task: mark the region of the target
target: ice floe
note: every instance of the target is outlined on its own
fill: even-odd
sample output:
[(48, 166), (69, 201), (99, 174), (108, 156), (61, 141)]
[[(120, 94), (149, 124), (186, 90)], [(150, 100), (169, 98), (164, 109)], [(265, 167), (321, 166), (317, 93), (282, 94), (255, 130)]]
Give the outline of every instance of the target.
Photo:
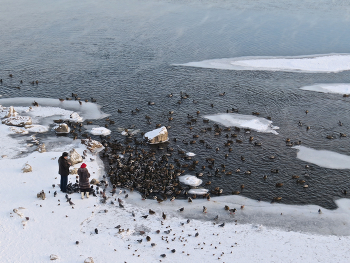
[(103, 127), (95, 127), (91, 129), (90, 133), (94, 135), (101, 135), (105, 136), (111, 134), (111, 130), (108, 129)]
[(315, 73), (342, 72), (340, 71), (350, 70), (350, 54), (326, 54), (322, 55), (292, 56), (257, 57), (241, 57), (205, 60), (197, 62), (191, 62), (183, 64), (173, 64), (179, 66), (188, 66), (205, 68), (209, 68), (231, 70), (256, 70), (279, 71)]
[(260, 132), (278, 134), (275, 130), (280, 128), (272, 125), (272, 121), (268, 120), (264, 118), (248, 115), (245, 115), (233, 113), (220, 113), (222, 114), (208, 115), (203, 116), (203, 118), (211, 120), (219, 123), (227, 127), (231, 127), (234, 126), (244, 128), (248, 128)]
[(190, 194), (196, 194), (200, 195), (207, 194), (209, 190), (207, 189), (201, 188), (199, 189), (191, 189), (187, 192)]
[(202, 184), (202, 180), (197, 178), (196, 176), (188, 175), (184, 175), (179, 177), (179, 181), (187, 185), (194, 186), (200, 186), (198, 185)]
[(313, 91), (324, 93), (347, 94), (350, 94), (350, 84), (346, 83), (333, 83), (329, 84), (325, 83), (324, 84), (320, 83), (318, 84), (317, 84), (306, 86), (301, 87), (300, 89), (304, 90)]
[(306, 162), (315, 164), (321, 167), (329, 168), (334, 169), (350, 169), (350, 156), (331, 151), (325, 150), (318, 150), (311, 148), (310, 148), (303, 146), (294, 146), (293, 148), (297, 149), (298, 150), (297, 154), (297, 158)]

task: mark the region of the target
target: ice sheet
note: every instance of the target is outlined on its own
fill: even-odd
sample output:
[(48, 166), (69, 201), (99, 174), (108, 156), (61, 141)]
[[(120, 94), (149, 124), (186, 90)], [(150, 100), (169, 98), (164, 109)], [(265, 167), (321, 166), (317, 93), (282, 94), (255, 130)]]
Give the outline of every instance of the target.
[(205, 68), (209, 68), (231, 70), (257, 70), (282, 71), (312, 73), (320, 73), (339, 72), (347, 70), (350, 70), (350, 54), (324, 54), (322, 55), (294, 56), (280, 57), (242, 57), (234, 58), (214, 59), (197, 62), (191, 62), (183, 64), (174, 64), (178, 66), (188, 66)]
[(196, 176), (188, 175), (184, 175), (179, 177), (178, 177), (180, 182), (181, 182), (188, 185), (193, 186), (200, 186), (198, 185), (202, 184), (202, 180), (197, 178)]
[(272, 121), (268, 120), (264, 118), (248, 115), (245, 115), (233, 113), (222, 113), (220, 114), (203, 116), (203, 118), (211, 120), (219, 123), (227, 127), (231, 127), (234, 126), (243, 128), (247, 128), (255, 130), (259, 132), (278, 134), (275, 130), (280, 128), (272, 125)]
[(350, 169), (350, 156), (331, 151), (325, 150), (318, 150), (310, 148), (303, 146), (294, 146), (293, 148), (297, 149), (298, 150), (297, 154), (297, 158), (306, 162), (315, 164), (321, 167), (329, 168), (334, 169)]
[[(49, 107), (56, 107), (67, 110), (72, 111), (70, 113), (77, 112), (85, 119), (100, 119), (109, 116), (101, 111), (101, 107), (97, 104), (89, 102), (83, 102), (81, 106), (78, 101), (64, 101), (62, 102), (57, 99), (47, 98), (20, 97), (15, 98), (0, 98), (0, 104), (6, 106), (31, 106), (35, 100), (40, 106)], [(45, 114), (40, 107), (33, 107), (34, 113), (37, 111), (41, 111), (40, 114)], [(46, 111), (46, 114), (50, 114), (50, 111)], [(48, 115), (51, 116), (53, 115)]]
[(350, 84), (346, 83), (337, 83), (331, 84), (323, 83), (325, 84), (319, 83), (321, 84), (316, 84), (308, 86), (301, 87), (300, 89), (304, 90), (320, 92), (325, 93), (347, 94), (350, 94)]

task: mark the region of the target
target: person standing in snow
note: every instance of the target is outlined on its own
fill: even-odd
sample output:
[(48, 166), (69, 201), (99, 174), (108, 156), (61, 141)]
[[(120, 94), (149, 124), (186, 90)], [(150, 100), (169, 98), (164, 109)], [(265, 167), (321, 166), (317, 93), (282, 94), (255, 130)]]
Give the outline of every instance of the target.
[(81, 198), (84, 199), (84, 195), (86, 192), (86, 197), (89, 198), (90, 186), (89, 180), (90, 176), (90, 173), (89, 173), (87, 168), (85, 167), (87, 166), (84, 162), (78, 170), (79, 180), (79, 185), (81, 193)]
[(67, 192), (67, 187), (69, 171), (69, 168), (71, 164), (67, 159), (68, 159), (68, 154), (67, 152), (63, 152), (62, 156), (58, 159), (59, 169), (59, 173), (61, 176), (60, 184), (60, 188), (62, 192)]

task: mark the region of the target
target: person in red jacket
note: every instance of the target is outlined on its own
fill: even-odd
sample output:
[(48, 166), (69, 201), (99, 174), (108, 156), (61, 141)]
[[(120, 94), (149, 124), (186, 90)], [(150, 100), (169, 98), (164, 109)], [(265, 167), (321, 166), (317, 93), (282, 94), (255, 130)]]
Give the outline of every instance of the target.
[(90, 176), (90, 173), (89, 173), (87, 168), (85, 167), (87, 166), (84, 162), (78, 170), (79, 180), (79, 185), (82, 199), (84, 199), (84, 194), (86, 194), (86, 197), (89, 198), (90, 186), (89, 180)]

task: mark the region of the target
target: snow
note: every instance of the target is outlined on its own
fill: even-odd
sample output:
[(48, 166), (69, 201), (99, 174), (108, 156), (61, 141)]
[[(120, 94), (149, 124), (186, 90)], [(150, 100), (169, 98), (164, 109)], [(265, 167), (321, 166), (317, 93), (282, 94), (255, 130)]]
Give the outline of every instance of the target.
[(35, 133), (43, 133), (48, 131), (49, 130), (46, 126), (40, 125), (26, 125), (25, 128), (27, 131)]
[(167, 131), (166, 127), (163, 126), (163, 127), (150, 131), (144, 134), (144, 137), (149, 139), (150, 140), (161, 134), (165, 134)]
[(329, 168), (334, 169), (350, 169), (350, 156), (331, 151), (325, 150), (318, 150), (310, 148), (303, 146), (294, 146), (293, 148), (297, 149), (298, 150), (297, 154), (297, 158), (306, 162), (315, 164), (321, 167)]
[(344, 83), (337, 83), (325, 84), (319, 83), (321, 84), (317, 84), (301, 87), (300, 89), (304, 90), (320, 92), (325, 93), (346, 94), (350, 94), (350, 84)]
[(197, 186), (201, 184), (202, 184), (202, 180), (197, 178), (196, 176), (188, 175), (185, 175), (178, 177), (179, 181), (187, 185), (193, 186)]
[(109, 129), (102, 127), (94, 127), (96, 128), (91, 128), (93, 129), (89, 132), (95, 135), (101, 135), (105, 136), (111, 134), (111, 131)]
[(278, 134), (275, 130), (280, 128), (276, 126), (272, 126), (272, 121), (268, 120), (264, 118), (248, 115), (245, 115), (233, 113), (219, 113), (221, 114), (203, 116), (203, 118), (211, 120), (221, 124), (227, 127), (231, 127), (234, 126), (243, 128), (247, 128), (255, 130), (259, 132)]
[(297, 56), (263, 57), (242, 57), (232, 58), (214, 59), (197, 62), (191, 62), (183, 64), (173, 64), (177, 66), (185, 66), (231, 70), (256, 70), (281, 71), (311, 73), (321, 73), (338, 72), (350, 70), (350, 54), (324, 54), (320, 55)]
[(9, 130), (10, 132), (16, 134), (27, 134), (30, 132), (24, 128), (21, 127), (11, 126), (10, 125)]
[[(350, 199), (336, 199), (337, 210), (322, 209), (322, 215), (317, 212), (320, 207), (315, 205), (296, 206), (258, 201), (239, 196), (228, 196), (212, 197), (210, 201), (198, 197), (191, 203), (184, 200), (165, 201), (159, 204), (156, 200), (143, 200), (137, 192), (128, 192), (128, 199), (117, 188), (117, 194), (112, 196), (110, 187), (106, 188), (107, 204), (100, 203), (101, 197), (93, 197), (81, 199), (80, 194), (71, 194), (74, 209), (65, 200), (65, 194), (59, 191), (58, 158), (63, 152), (75, 148), (80, 155), (86, 148), (80, 141), (64, 137), (49, 137), (40, 142), (46, 145), (47, 152), (41, 153), (35, 151), (25, 156), (21, 155), (13, 159), (21, 150), (29, 136), (11, 137), (7, 126), (0, 124), (0, 154), (6, 154), (10, 158), (0, 159), (0, 166), (2, 187), (0, 193), (0, 239), (1, 247), (0, 254), (1, 262), (49, 262), (51, 255), (57, 255), (59, 262), (82, 262), (90, 256), (96, 262), (109, 262), (113, 259), (119, 262), (191, 262), (308, 262), (349, 262), (350, 258), (348, 251), (350, 243)], [(105, 173), (103, 163), (98, 156), (88, 152), (85, 160), (92, 178), (102, 180)], [(26, 162), (34, 168), (31, 173), (23, 174), (21, 170)], [(236, 214), (231, 214), (223, 209), (225, 205), (237, 209)], [(44, 190), (46, 194), (46, 200), (37, 198), (37, 193)], [(149, 215), (147, 219), (141, 217), (148, 214), (148, 209), (154, 210), (156, 215)], [(122, 199), (125, 208), (119, 208), (117, 198)], [(207, 189), (190, 189), (198, 194)], [(69, 181), (75, 182), (76, 176), (69, 175)], [(167, 219), (162, 219), (162, 211), (167, 215)], [(207, 213), (203, 213), (203, 206), (207, 206)], [(146, 236), (151, 237), (151, 241), (147, 243)], [(40, 140), (31, 135), (32, 141)], [(170, 249), (176, 249), (176, 253), (171, 253)], [(218, 227), (223, 221), (226, 226)], [(159, 256), (166, 253), (165, 259)], [(213, 220), (218, 214), (219, 220)], [(53, 192), (58, 191), (55, 198)], [(182, 206), (184, 211), (178, 212)], [(245, 209), (239, 209), (242, 204)], [(152, 248), (151, 243), (157, 244)], [(169, 234), (163, 232), (171, 230)], [(80, 163), (73, 167), (78, 168)], [(94, 233), (97, 227), (98, 234)], [(155, 233), (160, 229), (160, 234)]]

